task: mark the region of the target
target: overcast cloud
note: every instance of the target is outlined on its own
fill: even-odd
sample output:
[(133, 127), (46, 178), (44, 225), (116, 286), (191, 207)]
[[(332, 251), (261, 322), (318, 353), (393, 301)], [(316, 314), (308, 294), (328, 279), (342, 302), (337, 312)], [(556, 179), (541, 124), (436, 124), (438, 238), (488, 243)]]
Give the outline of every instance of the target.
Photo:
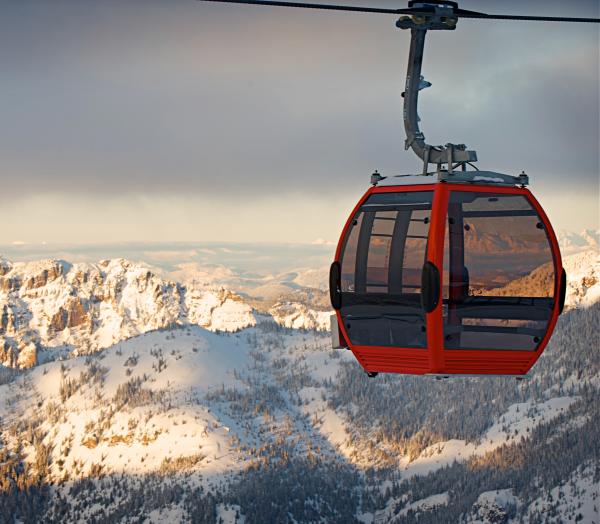
[[(226, 214), (237, 213), (241, 201), (258, 225), (265, 208), (252, 208), (249, 198), (264, 207), (266, 198), (284, 196), (295, 203), (307, 198), (325, 204), (324, 194), (347, 204), (365, 189), (368, 175), (375, 167), (387, 174), (418, 171), (417, 157), (403, 150), (402, 92), (410, 34), (395, 29), (393, 16), (344, 14), (269, 8), (214, 5), (192, 1), (19, 1), (2, 2), (0, 17), (0, 159), (2, 220), (18, 209), (34, 218), (17, 222), (0, 236), (0, 243), (24, 237), (47, 239), (49, 231), (35, 237), (37, 212), (71, 199), (110, 209), (124, 198), (185, 199), (190, 208), (208, 201), (231, 204), (220, 209)], [(460, 21), (457, 31), (429, 34), (424, 73), (434, 86), (423, 93), (420, 108), (422, 127), (430, 143), (464, 142), (479, 153), (480, 167), (512, 173), (525, 169), (533, 178), (534, 186), (551, 200), (569, 188), (588, 195), (582, 210), (586, 227), (592, 227), (597, 211), (599, 160), (599, 33), (596, 25)], [(598, 1), (546, 2), (498, 2), (473, 0), (460, 6), (490, 12), (532, 13), (578, 16), (600, 16)], [(113, 234), (99, 231), (105, 224), (86, 218), (88, 233), (98, 240)], [(139, 214), (140, 224), (126, 227), (129, 235), (143, 237), (144, 217)], [(224, 235), (233, 241), (248, 233), (233, 226)], [(64, 235), (63, 241), (85, 238), (75, 225), (71, 237)], [(403, 6), (402, 2), (379, 1), (378, 6)], [(294, 240), (310, 240), (310, 233), (300, 231)], [(118, 215), (132, 222), (135, 213)]]

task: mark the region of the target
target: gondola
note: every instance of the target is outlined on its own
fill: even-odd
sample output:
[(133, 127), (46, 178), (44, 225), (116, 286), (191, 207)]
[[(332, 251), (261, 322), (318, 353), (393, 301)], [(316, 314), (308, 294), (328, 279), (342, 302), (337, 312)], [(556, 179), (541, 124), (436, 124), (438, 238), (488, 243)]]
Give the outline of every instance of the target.
[(333, 347), (350, 349), (371, 378), (381, 372), (426, 375), (442, 378), (452, 375), (508, 375), (525, 376), (547, 346), (565, 302), (566, 277), (556, 236), (542, 207), (527, 188), (530, 178), (524, 173), (513, 175), (476, 169), (477, 154), (462, 144), (428, 145), (420, 129), (417, 108), (419, 90), (432, 86), (420, 74), (427, 31), (456, 29), (459, 19), (505, 20), (599, 23), (600, 19), (519, 15), (496, 15), (460, 9), (456, 2), (440, 0), (410, 1), (407, 9), (398, 9), (310, 3), (251, 0), (207, 0), (215, 2), (397, 15), (397, 28), (412, 31), (404, 98), (405, 149), (412, 149), (424, 163), (416, 181), (408, 184), (410, 176), (385, 177), (376, 172), (371, 177), (372, 186), (362, 197), (346, 222), (330, 270), (330, 299), (336, 314), (332, 316)]
[(398, 180), (387, 179), (368, 190), (349, 217), (339, 242), (330, 272), (331, 302), (336, 311), (332, 328), (340, 347), (348, 347), (371, 377), (378, 372), (439, 375), (525, 375), (546, 347), (564, 305), (566, 278), (555, 233), (541, 206), (523, 183), (516, 187), (506, 175), (480, 171), (476, 180), (462, 175), (447, 175), (429, 184), (399, 185)]

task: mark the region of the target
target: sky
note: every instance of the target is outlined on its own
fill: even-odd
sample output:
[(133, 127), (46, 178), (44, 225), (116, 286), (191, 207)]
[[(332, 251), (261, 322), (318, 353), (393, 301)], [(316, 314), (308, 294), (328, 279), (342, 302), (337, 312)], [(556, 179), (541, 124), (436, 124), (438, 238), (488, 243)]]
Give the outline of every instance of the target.
[[(134, 242), (280, 242), (328, 244), (336, 241), (349, 212), (368, 186), (370, 173), (377, 168), (384, 176), (420, 171), (417, 156), (403, 148), (402, 93), (410, 33), (396, 29), (393, 16), (213, 4), (191, 0), (54, 0), (0, 0), (0, 224), (0, 245), (46, 245)], [(599, 28), (595, 25), (476, 21), (462, 20), (455, 31), (429, 33), (423, 71), (434, 86), (422, 92), (420, 104), (421, 127), (430, 143), (462, 142), (478, 152), (480, 168), (515, 174), (524, 170), (531, 176), (532, 188), (558, 230), (599, 229)], [(464, 1), (460, 7), (494, 13), (600, 16), (600, 1)], [(403, 7), (404, 2), (362, 2), (370, 6)]]

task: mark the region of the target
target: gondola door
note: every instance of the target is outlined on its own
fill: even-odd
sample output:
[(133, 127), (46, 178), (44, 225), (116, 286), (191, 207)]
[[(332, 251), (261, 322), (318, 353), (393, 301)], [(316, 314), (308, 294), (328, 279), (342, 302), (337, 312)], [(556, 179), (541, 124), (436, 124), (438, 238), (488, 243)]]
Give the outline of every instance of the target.
[(541, 208), (526, 189), (473, 186), (452, 186), (449, 192), (443, 266), (446, 277), (443, 284), (443, 354), (444, 368), (447, 373), (478, 374), (525, 374), (537, 359), (550, 336), (559, 312), (559, 294), (561, 271), (560, 253), (550, 224)]
[(434, 194), (433, 187), (383, 187), (370, 190), (354, 211), (343, 232), (336, 259), (340, 267), (340, 307), (338, 311), (338, 322), (343, 336), (349, 347), (366, 370), (372, 372), (426, 373), (429, 369), (427, 316), (422, 306), (422, 278), (423, 264), (427, 259)]

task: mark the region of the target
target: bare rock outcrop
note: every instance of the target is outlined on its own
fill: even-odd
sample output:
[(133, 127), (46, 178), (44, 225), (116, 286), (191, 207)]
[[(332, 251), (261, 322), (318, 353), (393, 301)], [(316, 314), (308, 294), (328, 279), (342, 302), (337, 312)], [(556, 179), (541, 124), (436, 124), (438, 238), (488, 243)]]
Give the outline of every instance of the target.
[(52, 317), (50, 323), (51, 328), (55, 331), (62, 331), (68, 328), (75, 328), (89, 324), (90, 320), (87, 309), (79, 298), (71, 297), (64, 305), (59, 307), (57, 312)]
[(38, 263), (37, 272), (27, 277), (23, 282), (22, 286), (24, 290), (36, 289), (44, 286), (62, 276), (64, 271), (64, 266), (60, 261), (54, 260), (45, 260)]

